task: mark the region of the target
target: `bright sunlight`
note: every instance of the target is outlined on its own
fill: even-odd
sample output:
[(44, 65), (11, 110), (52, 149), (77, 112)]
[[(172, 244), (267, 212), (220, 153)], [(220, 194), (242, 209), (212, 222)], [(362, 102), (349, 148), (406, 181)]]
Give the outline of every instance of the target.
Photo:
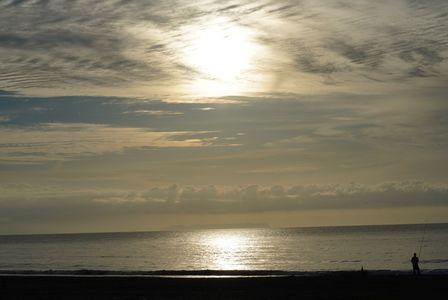
[(249, 232), (241, 231), (238, 232), (234, 230), (218, 230), (214, 231), (207, 231), (203, 238), (203, 244), (209, 252), (209, 257), (210, 261), (206, 262), (213, 268), (223, 270), (227, 270), (246, 269), (247, 258), (245, 254), (250, 253), (249, 249), (254, 246), (254, 242)]
[(252, 62), (256, 53), (255, 49), (255, 45), (251, 40), (251, 35), (248, 29), (233, 24), (224, 19), (218, 19), (213, 22), (194, 28), (189, 28), (188, 39), (188, 45), (184, 50), (184, 57), (186, 64), (198, 72), (199, 76), (193, 84), (192, 89), (204, 93), (219, 93), (225, 90), (234, 92), (241, 88), (241, 80), (245, 72), (249, 70)]

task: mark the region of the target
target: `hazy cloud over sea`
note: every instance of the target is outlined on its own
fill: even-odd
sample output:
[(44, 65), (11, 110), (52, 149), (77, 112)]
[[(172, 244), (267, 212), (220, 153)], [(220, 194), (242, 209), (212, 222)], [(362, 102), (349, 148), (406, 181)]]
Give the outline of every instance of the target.
[[(204, 187), (180, 186), (153, 187), (140, 191), (87, 190), (69, 191), (56, 186), (39, 186), (11, 184), (1, 184), (0, 192), (9, 199), (0, 203), (1, 213), (0, 218), (3, 228), (7, 230), (16, 227), (32, 224), (43, 226), (60, 222), (71, 223), (81, 219), (88, 224), (94, 222), (103, 223), (109, 219), (119, 219), (123, 220), (160, 218), (171, 219), (175, 216), (194, 215), (198, 219), (204, 218), (213, 220), (213, 216), (227, 215), (227, 221), (232, 221), (236, 215), (247, 214), (245, 215), (294, 212), (305, 214), (317, 211), (332, 212), (344, 216), (339, 212), (353, 210), (355, 214), (370, 210), (407, 209), (427, 217), (429, 208), (436, 212), (431, 214), (435, 220), (440, 220), (446, 211), (448, 190), (447, 185), (437, 185), (415, 182), (392, 182), (375, 185), (352, 184), (275, 186), (262, 186), (254, 185), (235, 187), (226, 187), (208, 186)], [(251, 219), (246, 217), (246, 222)]]

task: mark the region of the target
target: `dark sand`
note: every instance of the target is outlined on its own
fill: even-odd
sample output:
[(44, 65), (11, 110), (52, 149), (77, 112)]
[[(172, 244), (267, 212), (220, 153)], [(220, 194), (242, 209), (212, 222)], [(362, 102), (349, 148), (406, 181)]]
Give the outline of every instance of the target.
[(418, 277), (402, 274), (370, 274), (346, 273), (331, 273), (314, 275), (267, 277), (207, 278), (179, 278), (128, 276), (103, 276), (87, 277), (83, 276), (25, 275), (0, 275), (0, 299), (174, 299), (408, 299), (448, 299), (448, 274), (423, 275)]

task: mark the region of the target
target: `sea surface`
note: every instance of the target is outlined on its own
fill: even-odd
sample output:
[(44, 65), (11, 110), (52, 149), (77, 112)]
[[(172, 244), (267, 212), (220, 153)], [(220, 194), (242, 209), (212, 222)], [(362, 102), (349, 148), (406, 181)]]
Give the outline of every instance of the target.
[(101, 270), (116, 271), (199, 270), (276, 270), (303, 272), (351, 270), (358, 270), (362, 267), (366, 270), (411, 270), (410, 258), (414, 252), (420, 253), (421, 268), (426, 271), (435, 270), (448, 270), (448, 224), (397, 225), (271, 229), (237, 229), (199, 230), (172, 232), (143, 232), (39, 235), (18, 235), (0, 236), (0, 271), (47, 270)]

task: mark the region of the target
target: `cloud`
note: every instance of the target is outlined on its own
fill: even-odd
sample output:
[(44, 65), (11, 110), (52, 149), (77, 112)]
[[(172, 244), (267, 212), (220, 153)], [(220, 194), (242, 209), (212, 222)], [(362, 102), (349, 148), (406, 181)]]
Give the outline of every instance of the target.
[[(17, 143), (27, 130), (30, 135), (42, 136), (42, 124), (98, 124), (117, 131), (117, 135), (102, 142), (105, 149), (83, 151), (78, 155), (64, 148), (61, 154), (54, 153), (58, 148), (37, 144), (24, 150), (22, 145), (2, 145), (2, 163), (30, 163), (71, 160), (76, 159), (75, 165), (90, 169), (85, 162), (102, 153), (120, 153), (120, 159), (112, 159), (115, 155), (104, 156), (101, 160), (108, 165), (119, 181), (129, 176), (150, 180), (156, 177), (159, 182), (176, 182), (180, 184), (229, 184), (257, 182), (261, 184), (290, 184), (294, 182), (319, 183), (358, 180), (367, 183), (407, 179), (410, 174), (419, 174), (419, 178), (440, 181), (445, 180), (445, 170), (447, 139), (447, 109), (444, 89), (428, 89), (428, 93), (415, 93), (388, 95), (372, 95), (334, 94), (330, 96), (315, 96), (292, 94), (262, 94), (249, 97), (229, 97), (240, 103), (201, 104), (195, 103), (169, 103), (161, 101), (110, 97), (57, 97), (45, 98), (11, 97), (0, 102), (0, 111), (11, 118), (7, 123), (0, 123), (2, 138), (6, 129), (14, 129), (15, 140), (10, 133), (10, 141)], [(198, 147), (172, 147), (148, 153), (147, 148), (158, 147), (147, 132), (157, 132), (166, 133), (164, 140), (183, 142)], [(112, 143), (113, 138), (118, 141), (124, 136), (134, 139), (119, 147)], [(87, 144), (85, 149), (94, 148), (94, 140), (88, 143), (74, 134), (78, 144)], [(120, 128), (134, 128), (127, 134), (119, 135)], [(177, 132), (192, 133), (187, 135), (172, 136)], [(98, 171), (98, 177), (107, 176), (105, 171)], [(202, 107), (211, 107), (215, 110), (201, 111)], [(80, 134), (93, 134), (82, 129)], [(38, 149), (40, 153), (31, 153), (33, 148)], [(142, 175), (133, 174), (137, 168)], [(63, 130), (66, 138), (72, 135)], [(127, 113), (141, 111), (146, 114)], [(183, 113), (170, 116), (170, 112)], [(155, 171), (151, 173), (144, 172), (149, 169)], [(27, 178), (33, 182), (31, 173)], [(104, 133), (107, 138), (112, 133)]]
[(0, 88), (0, 97), (10, 97), (16, 95), (17, 95), (17, 93), (12, 91), (2, 90)]
[(367, 185), (355, 183), (343, 184), (277, 186), (261, 186), (257, 185), (225, 187), (215, 186), (180, 186), (174, 185), (162, 187), (153, 187), (145, 190), (133, 191), (110, 191), (98, 189), (89, 191), (73, 191), (49, 187), (43, 188), (28, 185), (24, 190), (22, 185), (0, 184), (0, 190), (2, 194), (7, 196), (0, 203), (1, 217), (16, 221), (24, 218), (37, 219), (46, 218), (53, 219), (63, 215), (69, 218), (78, 218), (89, 216), (114, 216), (118, 215), (129, 216), (140, 214), (145, 214), (149, 216), (153, 214), (200, 214), (241, 213), (278, 211), (344, 209), (363, 209), (419, 207), (447, 207), (448, 187), (419, 181), (405, 181), (403, 182), (390, 182), (374, 185)]
[[(124, 95), (127, 91), (139, 96), (165, 95), (185, 92), (181, 87), (187, 86), (199, 77), (205, 77), (196, 66), (186, 62), (184, 49), (193, 47), (192, 35), (200, 32), (216, 19), (228, 20), (224, 27), (250, 32), (252, 46), (259, 50), (251, 54), (257, 56), (244, 78), (240, 76), (239, 81), (248, 81), (262, 92), (271, 84), (257, 79), (274, 77), (281, 83), (273, 85), (294, 92), (299, 92), (289, 82), (301, 77), (300, 90), (318, 82), (322, 89), (338, 84), (347, 89), (365, 91), (365, 85), (372, 85), (372, 89), (379, 87), (378, 83), (390, 83), (390, 87), (406, 83), (402, 80), (443, 78), (447, 59), (446, 45), (448, 41), (446, 20), (447, 4), (442, 1), (431, 0), (420, 6), (411, 1), (374, 2), (364, 0), (336, 1), (324, 4), (316, 1), (263, 1), (255, 3), (243, 0), (229, 4), (213, 0), (193, 4), (188, 1), (167, 1), (151, 2), (140, 0), (130, 2), (116, 1), (101, 2), (87, 1), (4, 1), (0, 3), (0, 88), (24, 92), (29, 95), (38, 92), (56, 95), (93, 94)], [(315, 80), (320, 75), (324, 80)]]
[(403, 80), (419, 77), (446, 77), (441, 71), (447, 59), (446, 48), (448, 37), (443, 33), (448, 29), (445, 22), (441, 23), (440, 11), (448, 11), (448, 5), (439, 1), (430, 1), (425, 5), (416, 5), (411, 1), (397, 1), (380, 3), (368, 1), (335, 1), (330, 4), (324, 4), (311, 1), (304, 1), (294, 6), (303, 8), (290, 16), (277, 16), (275, 11), (265, 13), (267, 17), (278, 18), (278, 25), (284, 29), (274, 33), (276, 27), (266, 28), (269, 33), (261, 41), (275, 49), (279, 57), (292, 57), (292, 65), (299, 74), (307, 73), (324, 77), (323, 84), (340, 84), (346, 88), (350, 85), (352, 90), (358, 87), (360, 75), (365, 78), (362, 85), (368, 84), (377, 85), (374, 81), (380, 81), (392, 84), (403, 84)]
[(184, 114), (182, 112), (174, 111), (156, 110), (136, 110), (134, 111), (126, 111), (122, 113), (125, 114), (131, 114), (140, 115), (159, 116), (173, 116), (180, 115)]
[(209, 111), (217, 109), (213, 107), (199, 107), (201, 108), (196, 108), (196, 110), (205, 111)]
[(143, 128), (121, 127), (114, 127), (102, 124), (70, 123), (46, 123), (31, 127), (0, 127), (0, 134), (2, 138), (0, 144), (0, 161), (4, 163), (39, 163), (49, 161), (60, 161), (74, 159), (87, 156), (126, 151), (127, 149), (160, 148), (204, 147), (211, 144), (211, 140), (205, 140), (199, 137), (208, 132), (189, 132), (185, 131), (171, 132), (151, 131)]
[(300, 70), (306, 72), (310, 73), (323, 74), (331, 74), (340, 71), (342, 71), (341, 67), (337, 66), (335, 63), (331, 62), (327, 63), (323, 62), (319, 62), (312, 54), (308, 53), (306, 54), (302, 54), (298, 55), (297, 60), (298, 65)]
[(305, 136), (301, 135), (295, 137), (284, 139), (278, 140), (273, 142), (269, 142), (265, 144), (265, 146), (270, 147), (279, 147), (298, 146), (316, 142), (316, 139), (313, 138), (309, 136)]
[[(28, 182), (30, 187), (20, 186), (10, 200), (0, 206), (0, 217), (10, 221), (17, 217), (47, 215), (115, 214), (124, 209), (130, 213), (211, 212), (230, 212), (315, 209), (337, 207), (429, 205), (440, 205), (445, 189), (426, 183), (418, 190), (407, 191), (397, 182), (391, 188), (361, 185), (323, 185), (324, 183), (357, 181), (372, 183), (416, 177), (429, 182), (446, 182), (448, 107), (446, 102), (448, 65), (448, 2), (439, 0), (419, 1), (406, 0), (373, 2), (368, 0), (302, 1), (200, 1), (103, 1), (9, 0), (0, 2), (0, 173), (1, 182)], [(194, 40), (213, 25), (221, 33), (239, 33), (250, 50), (248, 68), (236, 77), (239, 89), (217, 88), (219, 80), (205, 76), (197, 65), (185, 58), (187, 52), (198, 48)], [(31, 183), (62, 184), (61, 190), (41, 190)], [(212, 96), (201, 96), (202, 88), (209, 90)], [(238, 188), (235, 184), (260, 184)], [(280, 184), (272, 189), (261, 184)], [(162, 187), (174, 182), (179, 186)], [(156, 187), (145, 188), (149, 182)], [(105, 186), (117, 188), (101, 190)]]
[(7, 122), (11, 120), (11, 117), (7, 115), (0, 115), (0, 123)]
[[(166, 74), (163, 70), (161, 60), (163, 49), (151, 47), (151, 45), (161, 45), (152, 37), (146, 37), (144, 46), (138, 34), (128, 32), (135, 20), (139, 20), (140, 24), (144, 23), (144, 17), (138, 10), (130, 11), (131, 5), (120, 6), (120, 13), (112, 3), (102, 4), (91, 1), (60, 3), (56, 1), (27, 1), (3, 6), (0, 13), (1, 23), (0, 37), (1, 73), (2, 86), (15, 90), (50, 88), (60, 91), (83, 87), (90, 90), (95, 87), (111, 87), (115, 85), (124, 86), (132, 85), (136, 81), (166, 80)], [(153, 10), (158, 10), (157, 5), (152, 3)], [(23, 26), (11, 26), (11, 24), (23, 24)], [(127, 15), (134, 13), (132, 19)], [(96, 14), (100, 9), (102, 14)]]

